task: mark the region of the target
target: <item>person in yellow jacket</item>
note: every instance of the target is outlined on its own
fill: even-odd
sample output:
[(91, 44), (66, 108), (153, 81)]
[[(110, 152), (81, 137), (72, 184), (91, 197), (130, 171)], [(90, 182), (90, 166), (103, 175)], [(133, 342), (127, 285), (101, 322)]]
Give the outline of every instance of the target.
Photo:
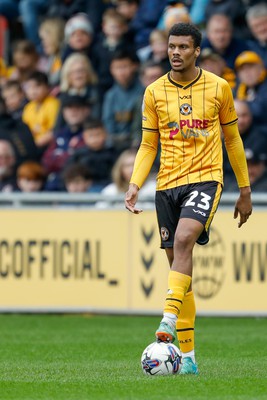
[(51, 141), (53, 137), (52, 131), (54, 127), (58, 113), (60, 103), (58, 99), (50, 95), (50, 88), (48, 82), (48, 78), (46, 74), (42, 72), (36, 71), (30, 75), (26, 82), (25, 89), (27, 99), (28, 98), (29, 102), (24, 108), (22, 115), (23, 122), (25, 122), (29, 127), (33, 135), (36, 145), (41, 148), (45, 148)]
[(192, 275), (193, 269), (192, 252), (196, 242), (203, 245), (208, 242), (210, 225), (218, 206), (222, 191), (223, 179), (221, 129), (222, 129), (228, 155), (240, 189), (240, 195), (235, 205), (234, 218), (240, 218), (238, 226), (242, 226), (252, 213), (251, 192), (244, 149), (237, 126), (237, 119), (231, 89), (228, 82), (212, 73), (197, 67), (196, 60), (200, 53), (201, 33), (198, 28), (189, 23), (178, 23), (169, 30), (168, 53), (171, 66), (171, 70), (146, 88), (143, 103), (143, 132), (142, 141), (136, 157), (133, 172), (125, 199), (125, 205), (128, 210), (137, 214), (143, 211), (136, 206), (139, 191), (147, 177), (157, 153), (158, 141), (161, 145), (160, 168), (157, 176), (156, 197), (156, 208), (162, 249), (164, 247), (171, 268), (169, 273), (167, 294), (165, 302), (163, 318), (156, 332), (156, 340), (166, 342), (173, 341), (177, 331), (182, 357), (182, 365), (181, 374), (199, 374), (195, 358), (194, 341), (194, 327), (196, 310), (192, 288)]

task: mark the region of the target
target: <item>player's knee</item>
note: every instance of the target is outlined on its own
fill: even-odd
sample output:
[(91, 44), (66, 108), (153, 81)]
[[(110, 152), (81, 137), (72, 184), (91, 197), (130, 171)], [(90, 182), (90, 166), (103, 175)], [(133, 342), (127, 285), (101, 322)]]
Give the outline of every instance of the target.
[(177, 232), (176, 232), (174, 240), (174, 248), (177, 250), (187, 251), (191, 251), (193, 249), (194, 243), (195, 241), (194, 236), (191, 232), (187, 231), (179, 231)]

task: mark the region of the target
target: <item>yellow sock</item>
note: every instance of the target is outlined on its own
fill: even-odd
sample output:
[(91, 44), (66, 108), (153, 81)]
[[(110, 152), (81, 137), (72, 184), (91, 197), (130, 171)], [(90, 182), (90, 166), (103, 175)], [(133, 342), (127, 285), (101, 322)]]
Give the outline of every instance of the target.
[(196, 310), (194, 296), (193, 291), (189, 291), (184, 297), (183, 305), (178, 319), (176, 323), (177, 334), (181, 352), (186, 353), (192, 351), (194, 348), (194, 332), (195, 320)]
[(191, 282), (191, 277), (187, 275), (180, 273), (176, 271), (170, 271), (168, 279), (168, 289), (167, 296), (165, 302), (164, 313), (169, 313), (174, 314), (178, 317), (180, 313), (181, 305), (182, 307), (184, 297), (187, 292)]

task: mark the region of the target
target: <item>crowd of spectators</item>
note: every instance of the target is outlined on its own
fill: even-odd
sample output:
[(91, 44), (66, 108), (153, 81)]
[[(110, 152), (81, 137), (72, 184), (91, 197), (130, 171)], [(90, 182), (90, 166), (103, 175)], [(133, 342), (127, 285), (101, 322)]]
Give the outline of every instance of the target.
[[(42, 191), (101, 192), (106, 196), (120, 193), (126, 190), (136, 152), (141, 140), (141, 107), (145, 87), (170, 70), (167, 52), (168, 32), (173, 24), (179, 22), (193, 22), (203, 31), (203, 41), (198, 65), (226, 79), (233, 90), (240, 134), (244, 144), (253, 191), (266, 191), (267, 182), (267, 2), (261, 0), (43, 0), (6, 0), (0, 3), (0, 25), (6, 29), (0, 37), (0, 191), (38, 192)], [(237, 187), (226, 154), (224, 154), (225, 191), (236, 191)], [(155, 191), (155, 185), (148, 182), (146, 187), (147, 193)], [(159, 160), (158, 156), (151, 174), (156, 174)]]

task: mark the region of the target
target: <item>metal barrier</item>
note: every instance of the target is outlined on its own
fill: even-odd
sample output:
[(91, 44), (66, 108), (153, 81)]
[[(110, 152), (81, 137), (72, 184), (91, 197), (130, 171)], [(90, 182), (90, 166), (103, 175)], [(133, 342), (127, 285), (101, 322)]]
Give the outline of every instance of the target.
[[(105, 202), (106, 208), (112, 208), (116, 203), (117, 209), (119, 206), (124, 207), (124, 194), (113, 196), (107, 196), (96, 193), (82, 193), (76, 194), (60, 192), (43, 192), (41, 193), (0, 193), (0, 208), (32, 208), (61, 207), (66, 205), (76, 207), (94, 207), (99, 204), (103, 204), (100, 208), (104, 208), (103, 205)], [(253, 205), (256, 207), (267, 207), (267, 193), (254, 193), (252, 196)], [(222, 195), (220, 206), (233, 206), (238, 197), (238, 193), (226, 193)], [(145, 196), (140, 193), (139, 202), (146, 203), (147, 208), (154, 208), (154, 195)]]

